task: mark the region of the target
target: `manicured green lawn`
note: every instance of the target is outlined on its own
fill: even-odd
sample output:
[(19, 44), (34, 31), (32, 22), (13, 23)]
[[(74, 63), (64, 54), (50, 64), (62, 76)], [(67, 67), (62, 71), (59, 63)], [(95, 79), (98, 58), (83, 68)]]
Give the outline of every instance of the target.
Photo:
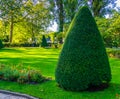
[[(86, 91), (82, 92), (74, 92), (66, 91), (58, 87), (54, 79), (54, 73), (56, 66), (60, 50), (56, 49), (52, 49), (34, 48), (7, 48), (0, 50), (0, 63), (8, 64), (12, 65), (21, 64), (27, 67), (28, 66), (37, 69), (41, 70), (41, 73), (45, 76), (53, 77), (52, 78), (52, 80), (41, 84), (33, 85), (23, 84), (19, 84), (14, 82), (10, 82), (0, 81), (0, 89), (9, 90), (23, 93), (30, 94), (30, 95), (45, 99), (120, 99), (120, 63), (120, 59), (116, 59), (110, 58), (110, 63), (112, 71), (112, 80), (109, 88), (104, 90), (105, 91), (91, 92)], [(119, 98), (117, 98), (118, 96)]]

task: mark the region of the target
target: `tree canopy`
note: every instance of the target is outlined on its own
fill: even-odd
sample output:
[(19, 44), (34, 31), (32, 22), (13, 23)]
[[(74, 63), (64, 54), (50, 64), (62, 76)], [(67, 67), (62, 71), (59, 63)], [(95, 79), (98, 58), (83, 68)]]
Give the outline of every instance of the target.
[[(110, 18), (113, 18), (114, 12), (115, 9), (118, 13), (119, 11), (119, 9), (116, 10), (115, 8), (116, 4), (116, 0), (0, 0), (0, 25), (1, 23), (0, 30), (0, 37), (5, 40), (2, 41), (9, 41), (10, 43), (21, 42), (23, 39), (23, 42), (28, 42), (30, 38), (32, 43), (35, 39), (39, 39), (42, 33), (48, 33), (49, 30), (48, 27), (51, 27), (53, 23), (57, 23), (58, 28), (56, 32), (59, 33), (61, 33), (66, 32), (66, 31), (68, 27), (75, 15), (79, 8), (80, 7), (85, 5), (89, 7), (94, 17), (99, 17), (100, 21), (101, 20), (105, 21), (102, 23), (102, 21), (101, 21), (101, 25), (98, 25), (98, 27), (104, 32), (100, 32), (104, 35), (108, 35), (112, 33), (109, 32), (109, 33), (105, 31), (105, 34), (104, 31), (106, 29), (102, 29), (101, 26), (105, 22), (107, 22), (104, 20), (111, 20)], [(106, 16), (111, 16), (107, 19), (106, 18)], [(106, 27), (102, 27), (105, 28), (107, 27), (107, 24)], [(112, 38), (114, 37), (112, 36), (111, 36)]]

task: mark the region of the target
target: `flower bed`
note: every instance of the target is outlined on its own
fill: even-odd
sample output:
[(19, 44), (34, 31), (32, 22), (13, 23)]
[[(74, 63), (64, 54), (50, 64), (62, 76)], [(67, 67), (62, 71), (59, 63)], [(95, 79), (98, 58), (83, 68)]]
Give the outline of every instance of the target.
[(17, 66), (8, 66), (1, 64), (0, 65), (0, 80), (10, 81), (14, 81), (22, 84), (25, 83), (31, 83), (32, 84), (41, 83), (45, 81), (49, 80), (49, 78), (44, 78), (46, 77), (42, 76), (39, 70), (36, 70), (28, 68), (24, 68), (24, 67), (19, 65)]

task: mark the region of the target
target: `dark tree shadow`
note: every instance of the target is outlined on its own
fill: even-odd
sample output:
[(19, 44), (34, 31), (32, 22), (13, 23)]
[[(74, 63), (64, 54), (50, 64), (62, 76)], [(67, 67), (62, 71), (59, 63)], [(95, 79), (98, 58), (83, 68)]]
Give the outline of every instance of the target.
[(0, 52), (10, 52), (19, 53), (23, 53), (25, 51), (23, 50), (14, 49), (6, 48), (4, 50), (4, 48), (0, 50)]
[(109, 87), (111, 85), (107, 83), (102, 83), (102, 84), (94, 86), (95, 85), (91, 85), (87, 90), (87, 91), (92, 92), (103, 91)]

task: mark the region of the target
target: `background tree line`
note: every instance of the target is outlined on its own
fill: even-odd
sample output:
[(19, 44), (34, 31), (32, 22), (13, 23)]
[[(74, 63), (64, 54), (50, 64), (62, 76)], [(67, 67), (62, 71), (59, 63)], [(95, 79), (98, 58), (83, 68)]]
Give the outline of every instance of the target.
[[(49, 27), (55, 22), (56, 22), (58, 27), (58, 31), (55, 33), (50, 34), (50, 37), (54, 40), (53, 36), (58, 38), (60, 40), (65, 37), (65, 34), (68, 28), (70, 23), (74, 17), (75, 14), (81, 6), (85, 5), (89, 7), (89, 8), (92, 12), (93, 15), (96, 19), (97, 23), (106, 45), (110, 47), (114, 45), (115, 46), (120, 46), (120, 31), (119, 22), (120, 24), (119, 18), (120, 16), (119, 11), (119, 7), (118, 9), (114, 8), (116, 7), (116, 1), (118, 0), (0, 0), (0, 38), (4, 40), (5, 42), (16, 43), (26, 43), (31, 42), (31, 43), (35, 41), (39, 43), (41, 42), (42, 35), (49, 32), (48, 27)], [(108, 16), (108, 18), (105, 17)]]

